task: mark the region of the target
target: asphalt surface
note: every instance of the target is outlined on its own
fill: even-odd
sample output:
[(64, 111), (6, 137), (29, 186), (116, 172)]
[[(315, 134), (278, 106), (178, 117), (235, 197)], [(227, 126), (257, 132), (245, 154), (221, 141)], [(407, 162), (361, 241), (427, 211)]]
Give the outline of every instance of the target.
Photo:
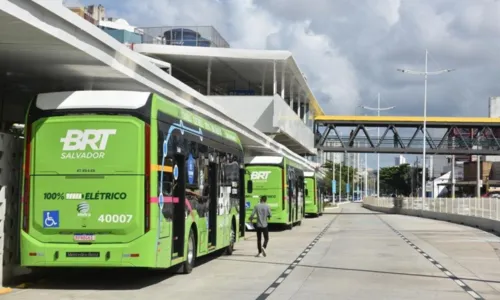
[(180, 300), (205, 299), (235, 299), (240, 300), (271, 299), (357, 299), (361, 300), (386, 299), (438, 299), (442, 300), (479, 299), (500, 299), (500, 238), (480, 230), (444, 222), (399, 215), (387, 215), (368, 211), (359, 204), (343, 204), (318, 218), (304, 220), (301, 225), (289, 230), (271, 232), (267, 257), (256, 257), (256, 234), (248, 231), (246, 240), (237, 244), (237, 248), (232, 256), (216, 255), (205, 259), (188, 275), (177, 275), (167, 272), (124, 270), (68, 270), (53, 272), (28, 285), (26, 289), (17, 289), (1, 298), (7, 300), (84, 300), (171, 299)]

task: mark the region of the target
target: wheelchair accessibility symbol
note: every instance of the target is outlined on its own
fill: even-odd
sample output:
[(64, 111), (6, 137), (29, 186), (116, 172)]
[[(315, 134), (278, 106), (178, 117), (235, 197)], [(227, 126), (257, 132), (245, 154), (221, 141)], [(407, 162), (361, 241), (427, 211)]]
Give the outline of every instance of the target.
[(56, 211), (43, 211), (43, 227), (46, 228), (59, 228), (59, 211), (55, 210)]

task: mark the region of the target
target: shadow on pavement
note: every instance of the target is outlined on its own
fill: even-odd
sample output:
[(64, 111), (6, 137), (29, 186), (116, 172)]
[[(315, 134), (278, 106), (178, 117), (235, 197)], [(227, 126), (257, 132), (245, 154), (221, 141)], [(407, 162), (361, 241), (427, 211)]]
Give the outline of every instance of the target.
[[(23, 289), (42, 289), (65, 290), (134, 290), (141, 289), (164, 281), (174, 276), (184, 276), (176, 271), (179, 267), (173, 267), (165, 270), (145, 269), (121, 268), (63, 268), (44, 270), (39, 271), (36, 276), (33, 276), (33, 280), (31, 284), (27, 284)], [(223, 252), (219, 251), (212, 254), (197, 259), (196, 268), (221, 256)]]
[[(345, 268), (335, 267), (319, 266), (302, 264), (298, 264), (296, 267), (323, 269), (334, 270), (339, 271), (362, 272), (381, 274), (393, 275), (400, 276), (409, 276), (430, 278), (449, 279), (449, 277), (444, 275), (431, 275), (412, 273), (393, 272), (376, 270)], [(262, 264), (269, 264), (276, 265), (289, 266), (289, 263), (283, 263), (270, 261), (260, 260), (259, 261), (255, 260), (231, 259), (226, 259), (222, 258), (222, 260), (226, 260), (242, 262)], [(500, 281), (492, 280), (486, 280), (474, 278), (460, 277), (456, 278), (465, 281), (471, 281), (487, 283), (500, 283)]]
[(387, 215), (387, 214), (380, 212), (324, 212), (324, 215), (377, 215), (381, 214), (380, 215), (384, 214)]

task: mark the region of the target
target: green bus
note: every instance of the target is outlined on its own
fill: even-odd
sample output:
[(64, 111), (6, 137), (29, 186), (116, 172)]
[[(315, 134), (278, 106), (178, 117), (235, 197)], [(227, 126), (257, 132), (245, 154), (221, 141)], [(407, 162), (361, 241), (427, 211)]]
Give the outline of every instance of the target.
[(315, 172), (304, 172), (305, 182), (305, 214), (317, 217), (322, 215), (324, 211), (324, 200), (326, 192), (326, 186), (324, 181), (324, 177), (321, 173)]
[(255, 157), (245, 157), (245, 178), (247, 189), (245, 198), (246, 214), (247, 223), (254, 206), (259, 202), (261, 196), (267, 196), (267, 202), (271, 209), (272, 216), (269, 221), (269, 224), (285, 225), (289, 230), (296, 224), (301, 225), (301, 221), (305, 215), (304, 206), (305, 206), (304, 189), (304, 174), (303, 167), (293, 161), (281, 156), (255, 156)]
[(220, 249), (231, 255), (235, 243), (244, 236), (245, 218), (243, 149), (237, 134), (196, 115), (191, 111), (153, 93), (126, 91), (75, 91), (38, 94), (30, 104), (26, 118), (21, 227), (21, 265), (26, 267), (116, 267), (168, 268), (174, 266), (181, 272), (190, 273), (197, 258)]

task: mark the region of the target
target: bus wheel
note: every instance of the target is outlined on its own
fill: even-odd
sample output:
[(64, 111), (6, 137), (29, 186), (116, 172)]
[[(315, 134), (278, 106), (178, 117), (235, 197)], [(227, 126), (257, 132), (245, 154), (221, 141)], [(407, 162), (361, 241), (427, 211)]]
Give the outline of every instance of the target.
[(234, 250), (234, 246), (236, 241), (236, 231), (234, 225), (231, 225), (230, 239), (229, 244), (226, 248), (225, 253), (227, 255), (232, 255)]
[(187, 255), (186, 259), (183, 263), (182, 268), (182, 273), (187, 274), (191, 273), (193, 268), (194, 268), (195, 263), (196, 249), (196, 243), (195, 236), (193, 230), (194, 229), (191, 229), (189, 235), (187, 246)]
[(303, 221), (299, 220), (301, 221), (298, 221), (297, 225), (300, 226), (301, 226), (301, 222)]

